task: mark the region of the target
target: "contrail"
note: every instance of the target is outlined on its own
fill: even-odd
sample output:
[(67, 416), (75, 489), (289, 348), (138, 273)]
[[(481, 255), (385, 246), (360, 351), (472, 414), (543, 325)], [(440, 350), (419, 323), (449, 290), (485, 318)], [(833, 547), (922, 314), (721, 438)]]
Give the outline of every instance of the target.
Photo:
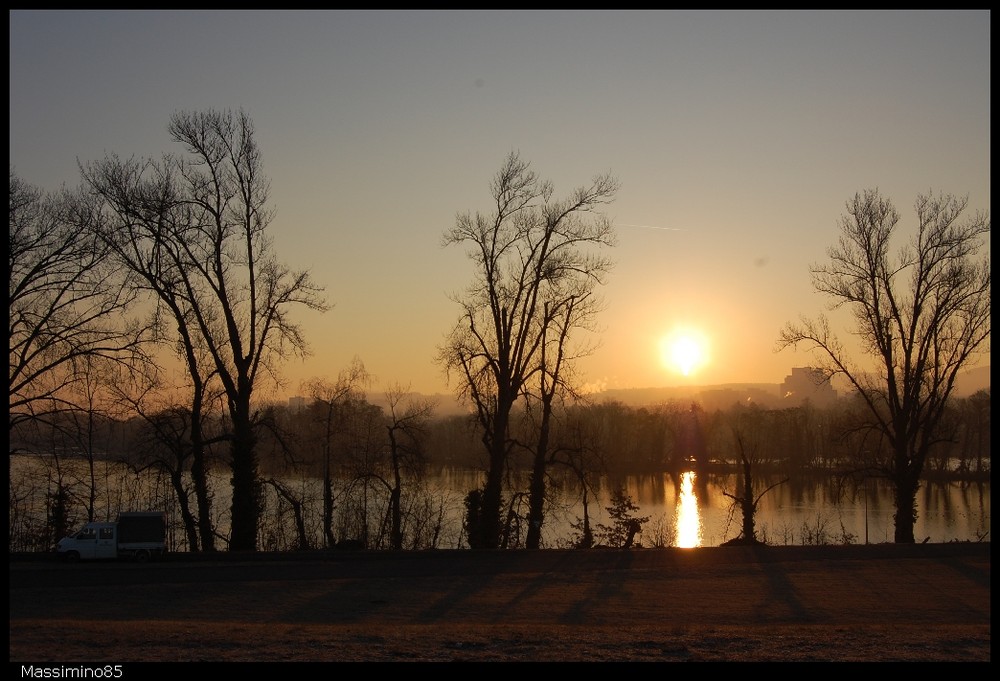
[(625, 224), (621, 224), (618, 226), (639, 228), (648, 229), (652, 229), (666, 231), (687, 231), (682, 228), (666, 227), (647, 225)]

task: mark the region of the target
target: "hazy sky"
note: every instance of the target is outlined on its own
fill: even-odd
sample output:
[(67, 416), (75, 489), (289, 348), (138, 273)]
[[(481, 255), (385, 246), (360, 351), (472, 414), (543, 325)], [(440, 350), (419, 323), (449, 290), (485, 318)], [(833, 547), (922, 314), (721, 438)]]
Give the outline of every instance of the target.
[[(853, 194), (875, 186), (892, 199), (910, 227), (916, 194), (930, 190), (968, 196), (973, 209), (990, 207), (990, 12), (820, 12), (298, 11), (282, 12), (10, 11), (10, 164), (24, 180), (48, 190), (79, 183), (77, 161), (97, 160), (107, 153), (153, 157), (174, 150), (165, 128), (175, 110), (245, 109), (254, 120), (277, 215), (272, 232), (279, 258), (295, 269), (309, 268), (334, 308), (323, 315), (302, 312), (314, 356), (284, 367), (293, 395), (302, 379), (334, 376), (357, 355), (383, 386), (396, 382), (426, 393), (451, 391), (433, 357), (460, 312), (448, 295), (463, 290), (472, 274), (462, 249), (441, 247), (441, 236), (460, 212), (490, 208), (489, 183), (507, 154), (516, 149), (563, 196), (598, 173), (613, 172), (623, 187), (608, 212), (618, 227), (615, 270), (605, 289), (600, 348), (579, 367), (587, 383), (618, 388), (735, 382), (780, 382), (792, 367), (810, 363), (805, 352), (773, 351), (784, 323), (823, 311), (827, 301), (811, 291), (809, 269), (837, 239), (837, 219)], [(667, 370), (659, 360), (659, 341), (678, 325), (699, 329), (710, 345), (708, 364), (688, 378)]]

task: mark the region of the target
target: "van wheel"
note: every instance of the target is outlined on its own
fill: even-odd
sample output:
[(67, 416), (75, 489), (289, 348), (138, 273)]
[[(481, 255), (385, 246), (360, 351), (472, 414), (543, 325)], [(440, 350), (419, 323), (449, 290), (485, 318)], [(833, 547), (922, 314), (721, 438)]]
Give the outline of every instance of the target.
[(135, 552), (134, 557), (135, 561), (141, 563), (147, 563), (150, 559), (150, 555), (149, 551), (145, 550), (140, 550)]
[(65, 559), (66, 563), (76, 563), (80, 562), (80, 554), (75, 551), (71, 551), (66, 554)]

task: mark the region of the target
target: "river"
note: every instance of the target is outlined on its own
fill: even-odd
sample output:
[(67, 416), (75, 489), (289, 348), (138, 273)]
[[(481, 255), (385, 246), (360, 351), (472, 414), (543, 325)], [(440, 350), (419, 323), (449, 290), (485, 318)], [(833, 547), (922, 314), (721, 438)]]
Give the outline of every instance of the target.
[[(775, 476), (762, 477), (754, 494), (761, 495), (755, 517), (757, 538), (773, 545), (842, 544), (884, 543), (893, 541), (893, 489), (884, 480), (872, 478), (846, 487), (835, 476), (812, 473), (785, 481)], [(607, 511), (614, 491), (621, 488), (634, 505), (633, 516), (644, 520), (637, 542), (647, 547), (717, 546), (741, 534), (741, 518), (730, 495), (737, 491), (737, 474), (703, 474), (687, 471), (677, 474), (637, 475), (599, 479), (593, 484), (587, 510), (597, 543), (602, 541), (602, 527), (613, 524)], [(407, 488), (413, 547), (461, 548), (465, 545), (462, 524), (465, 494), (481, 485), (481, 471), (439, 466), (427, 472), (418, 487)], [(919, 491), (915, 537), (918, 542), (980, 541), (990, 539), (990, 482), (924, 481)], [(185, 551), (186, 545), (174, 494), (163, 478), (143, 479), (110, 463), (97, 466), (96, 517), (110, 518), (120, 510), (165, 509), (171, 518), (173, 549)], [(44, 525), (46, 495), (52, 491), (53, 468), (44, 457), (11, 457), (10, 550), (23, 550)], [(569, 548), (579, 536), (583, 507), (579, 484), (569, 478), (550, 484), (550, 499), (542, 533), (544, 547)], [(384, 530), (384, 495), (375, 484), (361, 487), (341, 481), (337, 486), (337, 537), (344, 538), (357, 533), (358, 517), (367, 517), (369, 538)], [(295, 547), (291, 508), (267, 486), (260, 546), (279, 549)], [(319, 480), (290, 480), (289, 488), (301, 498), (311, 543), (321, 545), (321, 496)], [(63, 478), (71, 482), (72, 521), (84, 520), (89, 484), (82, 461), (63, 463)], [(215, 523), (221, 534), (226, 534), (229, 495), (228, 475), (221, 471), (213, 477)], [(514, 498), (514, 516), (526, 516), (526, 497)], [(520, 489), (528, 489), (524, 477), (517, 483)]]
[[(812, 473), (781, 484), (782, 476), (766, 476), (756, 488), (756, 495), (776, 484), (760, 498), (756, 519), (757, 538), (772, 544), (796, 544), (884, 543), (893, 541), (893, 490), (885, 480), (871, 479), (852, 486), (840, 484), (836, 478)], [(741, 534), (741, 517), (729, 495), (737, 492), (737, 474), (701, 474), (687, 470), (675, 476), (670, 474), (626, 476), (614, 481), (602, 477), (598, 487), (599, 501), (590, 503), (591, 524), (609, 524), (608, 508), (613, 490), (621, 484), (638, 509), (633, 515), (649, 518), (643, 526), (642, 541), (645, 546), (716, 546)], [(946, 542), (987, 540), (990, 527), (990, 482), (924, 482), (918, 493), (918, 514), (915, 530), (916, 541)], [(583, 515), (578, 486), (566, 484), (544, 527), (543, 536), (551, 546), (573, 535), (572, 524)], [(456, 493), (473, 488), (480, 476), (477, 472), (449, 470), (439, 473), (444, 487)]]

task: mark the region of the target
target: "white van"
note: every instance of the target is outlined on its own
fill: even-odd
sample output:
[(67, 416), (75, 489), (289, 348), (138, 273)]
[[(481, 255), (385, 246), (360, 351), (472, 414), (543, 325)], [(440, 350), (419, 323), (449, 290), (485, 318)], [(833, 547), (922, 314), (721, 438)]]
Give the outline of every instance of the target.
[(166, 552), (166, 515), (161, 512), (134, 512), (120, 514), (117, 522), (91, 522), (86, 524), (76, 533), (60, 540), (56, 546), (57, 555), (68, 561), (93, 560), (127, 558), (142, 562), (161, 556)]

